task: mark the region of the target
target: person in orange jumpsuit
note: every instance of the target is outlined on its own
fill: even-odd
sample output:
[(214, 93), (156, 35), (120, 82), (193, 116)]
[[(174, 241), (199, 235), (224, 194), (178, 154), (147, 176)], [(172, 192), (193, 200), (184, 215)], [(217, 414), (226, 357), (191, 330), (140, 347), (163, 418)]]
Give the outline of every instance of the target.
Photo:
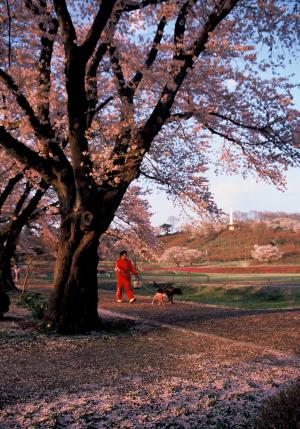
[(117, 290), (116, 294), (117, 302), (120, 303), (122, 302), (122, 289), (124, 288), (130, 303), (136, 302), (131, 286), (131, 272), (135, 275), (138, 280), (139, 277), (138, 272), (129, 259), (127, 259), (127, 251), (121, 251), (120, 254), (120, 258), (116, 261), (115, 266), (116, 275), (117, 279)]

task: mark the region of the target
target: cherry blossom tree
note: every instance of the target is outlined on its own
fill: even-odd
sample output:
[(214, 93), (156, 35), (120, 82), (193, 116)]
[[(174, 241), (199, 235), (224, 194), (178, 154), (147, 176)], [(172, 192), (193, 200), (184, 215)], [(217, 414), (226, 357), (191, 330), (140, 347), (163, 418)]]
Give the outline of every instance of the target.
[(0, 176), (1, 180), (0, 191), (0, 289), (5, 290), (12, 290), (16, 289), (11, 270), (11, 264), (21, 232), (25, 225), (28, 225), (33, 218), (38, 206), (48, 187), (44, 181), (35, 182), (33, 178), (26, 177), (26, 171), (20, 172), (16, 172), (16, 163), (0, 151), (2, 163), (0, 167)]
[[(4, 19), (0, 48), (7, 58), (0, 69), (2, 101), (0, 133), (0, 143), (18, 162), (35, 171), (57, 194), (61, 219), (60, 235), (55, 274), (55, 286), (44, 325), (60, 332), (73, 333), (101, 327), (97, 307), (97, 250), (100, 237), (107, 231), (130, 184), (137, 178), (154, 181), (186, 206), (190, 204), (199, 209), (217, 212), (205, 175), (209, 162), (213, 162), (217, 170), (255, 172), (259, 177), (283, 185), (282, 172), (290, 165), (299, 165), (299, 146), (293, 135), (298, 116), (293, 107), (291, 92), (293, 85), (284, 77), (260, 78), (258, 72), (268, 69), (268, 63), (257, 56), (260, 46), (273, 46), (280, 40), (290, 47), (298, 33), (298, 16), (291, 5), (278, 7), (273, 0), (248, 1), (234, 0), (115, 0), (90, 1), (72, 0), (11, 0), (9, 18), (4, 3), (0, 7)], [(275, 62), (279, 67), (282, 60), (279, 55)]]
[(199, 262), (204, 257), (204, 253), (202, 251), (195, 249), (185, 249), (183, 256), (185, 261), (192, 266), (194, 263)]
[(283, 255), (281, 251), (279, 250), (278, 246), (270, 245), (255, 245), (253, 250), (251, 251), (251, 255), (253, 259), (257, 260), (262, 262), (263, 261), (271, 262), (272, 261), (281, 259)]
[(161, 262), (174, 263), (179, 267), (182, 262), (183, 264), (184, 260), (184, 254), (185, 248), (178, 246), (174, 246), (165, 250), (163, 254), (160, 259)]
[(196, 249), (192, 249), (184, 247), (177, 246), (173, 246), (165, 250), (163, 254), (160, 259), (161, 262), (175, 263), (178, 266), (185, 264), (192, 265), (196, 262), (199, 262), (200, 259), (203, 258), (203, 252), (200, 251)]

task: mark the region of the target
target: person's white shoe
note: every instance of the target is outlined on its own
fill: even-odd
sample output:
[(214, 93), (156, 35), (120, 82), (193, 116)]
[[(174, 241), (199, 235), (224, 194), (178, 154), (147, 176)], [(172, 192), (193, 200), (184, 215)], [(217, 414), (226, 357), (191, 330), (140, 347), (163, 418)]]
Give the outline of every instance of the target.
[(118, 303), (122, 303), (122, 300), (118, 299), (117, 302)]
[(135, 296), (133, 299), (132, 297), (129, 301), (129, 303), (134, 303), (136, 300)]

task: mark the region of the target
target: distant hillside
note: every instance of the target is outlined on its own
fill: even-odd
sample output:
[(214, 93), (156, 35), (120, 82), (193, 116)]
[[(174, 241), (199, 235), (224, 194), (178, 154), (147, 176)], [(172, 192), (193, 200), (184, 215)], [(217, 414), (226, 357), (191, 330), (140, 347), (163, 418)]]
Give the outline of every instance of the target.
[(171, 247), (176, 246), (199, 249), (208, 254), (208, 262), (220, 262), (243, 261), (251, 259), (251, 251), (255, 244), (262, 245), (272, 244), (277, 245), (284, 255), (280, 262), (293, 263), (300, 263), (300, 222), (286, 218), (277, 218), (270, 221), (263, 222), (247, 221), (239, 221), (235, 226), (235, 231), (229, 231), (226, 224), (207, 224), (203, 227), (198, 229), (159, 237), (159, 241), (165, 249)]

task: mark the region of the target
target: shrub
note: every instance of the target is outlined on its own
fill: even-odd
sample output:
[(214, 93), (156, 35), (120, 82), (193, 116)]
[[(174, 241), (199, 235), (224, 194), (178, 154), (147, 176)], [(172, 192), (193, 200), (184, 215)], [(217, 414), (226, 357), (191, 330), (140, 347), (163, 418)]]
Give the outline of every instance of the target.
[(43, 319), (44, 316), (47, 310), (47, 298), (43, 295), (39, 293), (33, 292), (26, 292), (28, 293), (23, 293), (19, 298), (17, 305), (30, 308), (31, 310), (32, 317), (39, 320)]
[(300, 427), (300, 377), (296, 382), (269, 399), (266, 403), (257, 419), (254, 427), (257, 429), (296, 429)]

